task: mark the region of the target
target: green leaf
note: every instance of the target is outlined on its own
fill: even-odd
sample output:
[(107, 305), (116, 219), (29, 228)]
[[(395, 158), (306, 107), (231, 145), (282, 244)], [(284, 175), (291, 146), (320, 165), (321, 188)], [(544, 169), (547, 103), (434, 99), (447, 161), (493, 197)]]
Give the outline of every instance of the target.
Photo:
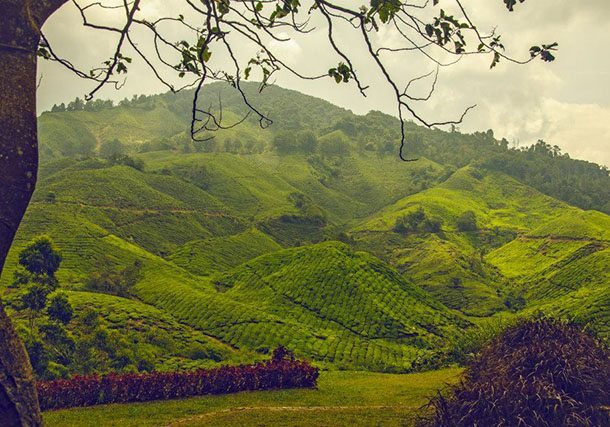
[(202, 58), (203, 62), (207, 62), (210, 60), (212, 53), (209, 49), (210, 48), (206, 47), (202, 54)]
[(504, 0), (504, 2), (508, 10), (512, 12), (513, 10), (514, 12), (514, 7), (517, 3), (517, 1), (519, 1), (519, 3), (523, 3), (525, 0)]
[(434, 29), (432, 25), (431, 24), (427, 24), (425, 27), (426, 34), (430, 37), (432, 37), (434, 32)]

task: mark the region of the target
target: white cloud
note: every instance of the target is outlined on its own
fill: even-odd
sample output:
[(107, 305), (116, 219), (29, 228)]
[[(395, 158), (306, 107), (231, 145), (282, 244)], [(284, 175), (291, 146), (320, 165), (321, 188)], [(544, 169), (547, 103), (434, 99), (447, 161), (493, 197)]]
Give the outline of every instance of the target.
[(610, 166), (610, 108), (604, 108), (594, 104), (576, 104), (562, 103), (552, 99), (546, 99), (543, 103), (542, 113), (544, 120), (544, 125), (541, 131), (553, 145), (558, 145), (573, 157), (587, 159)]
[(302, 53), (302, 49), (298, 42), (294, 38), (290, 38), (287, 33), (279, 33), (278, 38), (282, 41), (276, 40), (272, 40), (269, 42), (269, 46), (272, 51), (277, 53), (281, 58), (285, 58), (291, 64), (295, 62)]

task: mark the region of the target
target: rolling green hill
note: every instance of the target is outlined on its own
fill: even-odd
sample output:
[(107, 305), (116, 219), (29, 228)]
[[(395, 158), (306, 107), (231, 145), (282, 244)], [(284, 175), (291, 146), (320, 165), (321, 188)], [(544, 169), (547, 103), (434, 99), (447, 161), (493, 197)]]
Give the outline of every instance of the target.
[(174, 263), (198, 275), (207, 276), (219, 271), (225, 271), (258, 256), (281, 249), (282, 247), (265, 234), (256, 229), (252, 229), (233, 236), (191, 241), (181, 247), (168, 258)]
[(498, 268), (505, 277), (510, 278), (514, 285), (524, 296), (529, 311), (541, 310), (545, 312), (559, 314), (578, 321), (589, 323), (606, 338), (610, 332), (610, 217), (595, 211), (570, 211), (555, 219), (545, 223), (523, 236), (503, 246), (488, 254), (486, 259)]
[[(516, 236), (537, 228), (550, 219), (570, 214), (578, 210), (541, 193), (501, 173), (470, 167), (459, 170), (440, 185), (400, 200), (377, 213), (355, 228), (353, 235), (360, 247), (370, 250), (397, 267), (404, 275), (430, 292), (449, 307), (459, 309), (465, 313), (478, 316), (491, 314), (504, 309), (505, 279), (511, 276), (505, 274), (500, 266), (486, 261), (484, 254), (498, 246), (507, 247), (511, 256), (516, 255), (510, 249), (511, 242), (503, 246)], [(438, 220), (439, 230), (434, 232), (418, 229), (400, 233), (395, 230), (396, 222), (422, 208), (426, 218)], [(458, 220), (466, 212), (471, 212), (477, 224), (473, 230), (460, 230)]]
[[(604, 212), (610, 180), (606, 169), (549, 152), (541, 145), (529, 151), (511, 150), (490, 133), (467, 135), (406, 125), (411, 149), (422, 157), (416, 162), (402, 163), (395, 154), (396, 119), (375, 111), (361, 117), (321, 100), (273, 86), (258, 96), (251, 85), (246, 86), (258, 104), (276, 119), (270, 130), (260, 129), (254, 120), (220, 132), (208, 143), (192, 142), (186, 133), (190, 109), (189, 93), (139, 97), (118, 106), (43, 114), (40, 119), (42, 161), (38, 187), (0, 280), (8, 303), (15, 302), (20, 291), (9, 288), (19, 252), (35, 235), (48, 234), (62, 251), (63, 261), (57, 277), (79, 314), (92, 305), (111, 331), (128, 326), (134, 339), (160, 370), (257, 359), (280, 344), (324, 366), (387, 371), (407, 371), (437, 366), (449, 352), (454, 339), (479, 319), (520, 311), (531, 314), (539, 310), (589, 322), (606, 336), (610, 335), (609, 272), (610, 218)], [(142, 267), (137, 282), (126, 296), (96, 293), (87, 283), (102, 270), (120, 271), (136, 264)], [(205, 96), (223, 99), (223, 117), (236, 121), (245, 110), (238, 96), (228, 88), (210, 84)], [(542, 163), (567, 165), (565, 183), (578, 182), (582, 199), (559, 188), (554, 171), (543, 184), (533, 169)], [(122, 151), (111, 156), (103, 155), (104, 143), (119, 139)], [(515, 169), (508, 170), (497, 159), (507, 159)], [(599, 210), (583, 210), (568, 203)]]
[(162, 281), (153, 277), (145, 278), (137, 287), (138, 295), (145, 301), (172, 313), (182, 321), (235, 346), (265, 352), (282, 343), (301, 355), (339, 366), (384, 370), (410, 370), (433, 362), (436, 347), (441, 346), (468, 323), (449, 311), (415, 286), (406, 282), (392, 269), (368, 254), (352, 252), (345, 244), (329, 242), (317, 245), (279, 251), (256, 258), (215, 279), (206, 286), (189, 285), (185, 280), (171, 282), (169, 276)]
[(397, 218), (411, 209), (422, 206), (429, 215), (439, 217), (443, 223), (443, 230), (456, 231), (458, 218), (464, 211), (471, 211), (476, 215), (477, 228), (491, 230), (497, 228), (501, 230), (528, 231), (550, 218), (554, 218), (572, 208), (525, 185), (501, 173), (469, 167), (459, 170), (443, 183), (435, 187), (405, 198), (387, 207), (364, 224), (363, 229), (374, 231), (384, 231), (392, 228)]
[(70, 301), (75, 308), (77, 315), (85, 310), (94, 309), (100, 313), (101, 317), (107, 321), (109, 330), (131, 335), (132, 345), (136, 345), (139, 352), (146, 355), (150, 360), (154, 360), (157, 369), (164, 370), (190, 369), (213, 366), (223, 363), (244, 363), (258, 357), (255, 354), (236, 349), (177, 321), (174, 317), (154, 307), (135, 300), (122, 298), (110, 295), (71, 291), (67, 293)]
[[(98, 307), (101, 315), (112, 323), (117, 311), (136, 313), (154, 323), (159, 311), (191, 328), (240, 349), (265, 353), (279, 344), (287, 345), (301, 355), (338, 366), (385, 370), (411, 370), (433, 362), (439, 347), (445, 347), (447, 342), (468, 324), (380, 261), (366, 253), (354, 253), (343, 243), (331, 243), (279, 251), (279, 245), (259, 231), (253, 230), (227, 238), (220, 237), (190, 242), (166, 260), (131, 242), (125, 240), (87, 219), (91, 217), (101, 224), (102, 209), (55, 202), (34, 202), (7, 264), (16, 265), (16, 253), (32, 236), (44, 233), (50, 235), (62, 250), (64, 260), (58, 276), (63, 287), (77, 291), (81, 302), (88, 295), (92, 295), (92, 304)], [(84, 286), (87, 277), (107, 258), (114, 269), (123, 268), (138, 260), (142, 263), (142, 277), (135, 289), (135, 296), (149, 307), (156, 307), (157, 312), (145, 311), (130, 300), (114, 297), (89, 294)], [(259, 274), (263, 277), (276, 277), (279, 283), (296, 287), (256, 289), (262, 285), (252, 278)], [(211, 280), (196, 276), (179, 267), (179, 263), (196, 274), (204, 273), (199, 268), (229, 271)], [(186, 254), (207, 248), (215, 249), (205, 251), (206, 258), (195, 257), (192, 266)], [(231, 270), (232, 266), (254, 255), (275, 250)], [(297, 294), (307, 279), (307, 296)], [(160, 369), (170, 363), (160, 359)], [(2, 279), (8, 282), (10, 275), (6, 272)], [(356, 300), (361, 306), (354, 311)]]

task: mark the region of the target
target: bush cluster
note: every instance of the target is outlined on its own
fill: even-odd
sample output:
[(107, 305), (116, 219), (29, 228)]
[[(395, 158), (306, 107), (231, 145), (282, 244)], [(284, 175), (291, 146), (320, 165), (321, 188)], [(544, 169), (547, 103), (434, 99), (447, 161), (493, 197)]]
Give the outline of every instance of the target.
[(290, 353), (280, 347), (273, 354), (271, 360), (251, 365), (227, 366), (212, 369), (178, 372), (158, 372), (134, 374), (111, 374), (103, 376), (93, 375), (76, 376), (70, 379), (37, 382), (37, 388), (41, 409), (45, 410), (113, 403), (137, 402), (180, 398), (210, 394), (223, 394), (243, 391), (281, 389), (303, 387), (315, 387), (318, 375), (318, 369), (305, 361), (296, 360)]
[(610, 425), (610, 352), (606, 345), (576, 325), (550, 319), (537, 319), (521, 322), (509, 328), (483, 348), (469, 366), (461, 383), (453, 387), (445, 397), (441, 393), (429, 403), (435, 411), (432, 419), (423, 421), (423, 425), (440, 426), (593, 426)]
[(419, 207), (417, 210), (410, 212), (403, 216), (397, 219), (393, 228), (393, 231), (400, 234), (406, 234), (412, 232), (418, 232), (439, 233), (442, 229), (442, 223), (440, 219), (436, 218), (429, 218), (426, 214), (423, 208)]

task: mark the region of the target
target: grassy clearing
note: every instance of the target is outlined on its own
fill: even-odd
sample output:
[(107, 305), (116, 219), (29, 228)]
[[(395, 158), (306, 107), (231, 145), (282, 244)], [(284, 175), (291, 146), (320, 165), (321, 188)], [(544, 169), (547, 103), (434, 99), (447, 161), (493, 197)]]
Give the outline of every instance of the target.
[(208, 396), (182, 400), (120, 405), (107, 405), (96, 407), (47, 412), (44, 417), (49, 427), (108, 426), (141, 427), (173, 425), (180, 426), (271, 426), (275, 425), (314, 426), (326, 425), (331, 426), (398, 426), (413, 420), (418, 408), (426, 402), (428, 397), (447, 383), (454, 382), (461, 371), (456, 368), (423, 373), (402, 375), (342, 371), (323, 372), (320, 377), (318, 390), (285, 390), (266, 392), (251, 392), (220, 396)]

